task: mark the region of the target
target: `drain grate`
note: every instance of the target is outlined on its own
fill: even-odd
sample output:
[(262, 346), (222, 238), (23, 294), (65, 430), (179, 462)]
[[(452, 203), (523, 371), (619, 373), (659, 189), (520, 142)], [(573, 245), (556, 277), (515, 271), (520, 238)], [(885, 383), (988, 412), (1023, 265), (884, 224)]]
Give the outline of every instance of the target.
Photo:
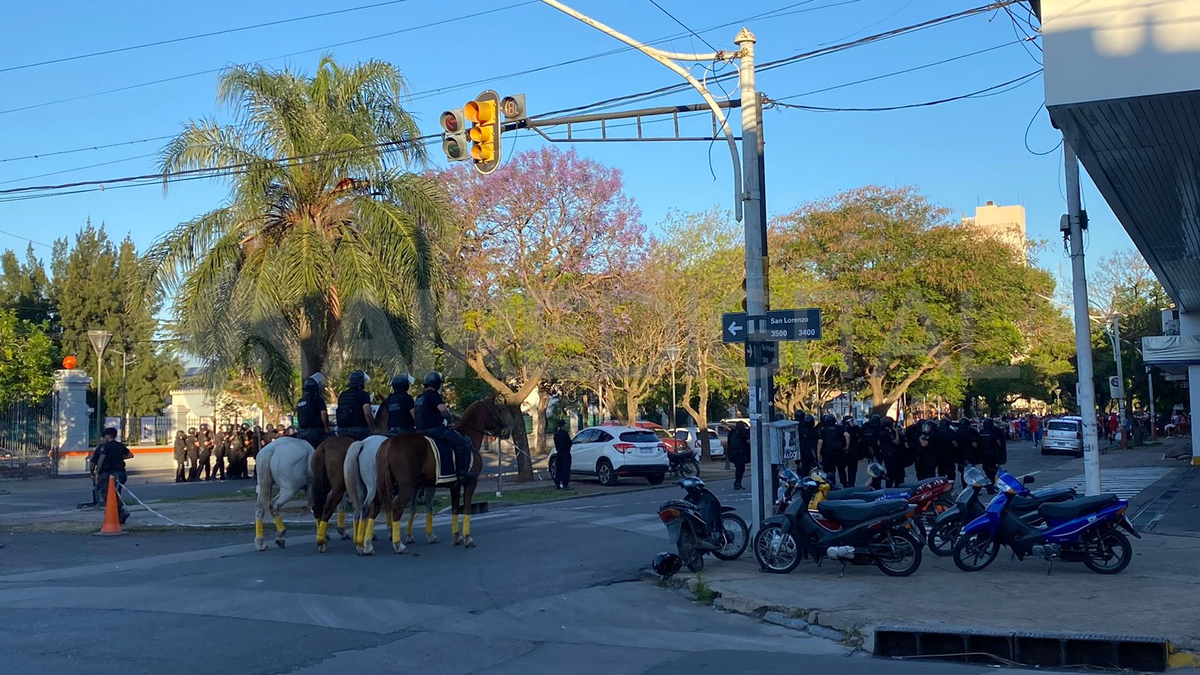
[(1049, 668), (1084, 666), (1155, 672), (1167, 670), (1169, 647), (1165, 638), (1066, 633), (1016, 632), (993, 632), (970, 629), (965, 630), (916, 628), (890, 626), (877, 628), (874, 635), (874, 656), (909, 659), (923, 658), (963, 662), (1014, 665)]

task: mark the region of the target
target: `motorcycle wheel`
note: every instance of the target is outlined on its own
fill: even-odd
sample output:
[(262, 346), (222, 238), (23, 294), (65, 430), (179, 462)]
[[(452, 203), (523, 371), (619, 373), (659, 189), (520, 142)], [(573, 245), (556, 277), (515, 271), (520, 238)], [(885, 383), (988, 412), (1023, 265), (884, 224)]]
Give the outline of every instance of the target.
[(690, 523), (685, 523), (681, 528), (677, 549), (680, 557), (691, 572), (698, 573), (702, 571), (704, 566), (703, 553), (698, 547), (698, 539)]
[(686, 478), (695, 477), (699, 476), (700, 472), (700, 466), (698, 462), (694, 460), (687, 460), (679, 465), (678, 470), (679, 474)]
[(802, 554), (798, 543), (791, 533), (783, 533), (780, 524), (770, 524), (762, 527), (755, 536), (754, 545), (755, 557), (763, 571), (778, 574), (784, 574), (789, 573), (797, 567), (801, 559)]
[(922, 559), (922, 545), (911, 533), (899, 531), (895, 531), (891, 533), (890, 542), (893, 548), (893, 553), (877, 557), (874, 564), (886, 575), (896, 577), (904, 577), (913, 574), (920, 566)]
[(992, 563), (997, 557), (1000, 546), (999, 542), (993, 541), (986, 532), (975, 532), (965, 536), (960, 536), (953, 549), (953, 558), (956, 566), (963, 571), (970, 572), (982, 570)]
[(1097, 531), (1084, 543), (1083, 563), (1094, 572), (1108, 575), (1120, 573), (1131, 562), (1133, 553), (1131, 542), (1125, 534), (1113, 529), (1105, 531)]
[(963, 524), (957, 519), (951, 519), (935, 525), (929, 532), (926, 540), (931, 552), (940, 557), (946, 557), (951, 556)]
[(721, 560), (729, 561), (734, 560), (741, 556), (747, 547), (749, 539), (749, 528), (743, 519), (733, 513), (726, 513), (721, 516), (721, 523), (723, 531), (724, 545), (719, 549), (713, 551), (714, 556)]

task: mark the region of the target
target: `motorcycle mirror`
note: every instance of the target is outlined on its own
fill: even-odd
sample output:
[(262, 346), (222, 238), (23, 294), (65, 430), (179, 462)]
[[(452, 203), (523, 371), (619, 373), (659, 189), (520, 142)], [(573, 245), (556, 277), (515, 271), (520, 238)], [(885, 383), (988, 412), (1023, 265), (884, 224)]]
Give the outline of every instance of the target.
[(1035, 477), (1031, 475), (1027, 475), (1022, 478), (1022, 484), (1027, 485), (1035, 483)]

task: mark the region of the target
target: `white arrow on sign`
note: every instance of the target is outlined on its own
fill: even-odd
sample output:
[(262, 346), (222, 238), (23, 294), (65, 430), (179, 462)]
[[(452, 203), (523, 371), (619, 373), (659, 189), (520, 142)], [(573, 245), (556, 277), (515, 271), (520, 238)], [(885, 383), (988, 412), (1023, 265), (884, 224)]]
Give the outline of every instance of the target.
[(743, 329), (742, 325), (736, 322), (731, 322), (727, 328), (730, 334), (736, 337), (738, 331)]

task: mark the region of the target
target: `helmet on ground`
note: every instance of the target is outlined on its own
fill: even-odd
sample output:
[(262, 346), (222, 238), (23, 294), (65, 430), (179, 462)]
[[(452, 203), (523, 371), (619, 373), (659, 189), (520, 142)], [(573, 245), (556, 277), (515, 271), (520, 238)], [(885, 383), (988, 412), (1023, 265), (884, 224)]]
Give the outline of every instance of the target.
[(369, 376), (362, 370), (361, 369), (351, 372), (349, 378), (349, 386), (353, 388), (363, 388), (370, 380)]
[(661, 552), (655, 556), (652, 565), (654, 572), (665, 579), (669, 578), (681, 570), (683, 560), (677, 554), (669, 552)]
[(424, 377), (423, 382), (425, 386), (435, 389), (441, 389), (443, 382), (443, 378), (441, 373), (437, 371), (429, 371)]
[(408, 373), (402, 373), (394, 376), (391, 381), (391, 385), (395, 391), (407, 391), (409, 388), (412, 380)]
[(867, 471), (869, 478), (884, 478), (886, 473), (885, 467), (879, 462), (874, 461), (868, 464)]

